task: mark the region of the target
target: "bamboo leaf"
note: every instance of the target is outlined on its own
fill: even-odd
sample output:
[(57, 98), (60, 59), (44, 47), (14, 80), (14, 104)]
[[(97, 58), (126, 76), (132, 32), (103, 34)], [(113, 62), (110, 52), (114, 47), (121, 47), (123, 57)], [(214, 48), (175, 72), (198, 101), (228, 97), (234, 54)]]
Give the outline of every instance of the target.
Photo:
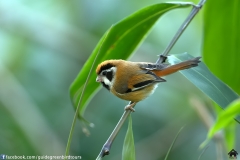
[[(230, 126), (232, 122), (233, 123), (234, 116), (235, 118), (239, 113), (240, 115), (240, 99), (238, 99), (233, 102), (224, 110), (219, 114), (216, 122), (211, 128), (208, 133), (207, 138), (200, 146), (200, 148), (201, 148), (205, 147), (210, 140), (215, 134), (216, 133), (221, 129), (229, 128), (229, 124)], [(230, 137), (231, 139), (233, 138), (231, 137)]]
[(128, 128), (125, 138), (123, 146), (122, 159), (123, 160), (135, 160), (135, 153), (134, 138), (132, 128), (132, 119), (130, 114), (129, 119)]
[(230, 86), (236, 92), (240, 95), (240, 75), (238, 72), (240, 69), (239, 61), (240, 59), (240, 46), (239, 48), (240, 40), (240, 18), (239, 13), (240, 4), (238, 0), (226, 1), (211, 0), (207, 3), (204, 14), (204, 23), (208, 25), (204, 25), (203, 53), (203, 57), (204, 61), (212, 72), (213, 73), (224, 82)]
[(217, 120), (213, 127), (212, 127), (208, 133), (208, 139), (212, 138), (215, 133), (221, 129), (229, 125), (230, 123), (234, 118), (236, 116), (240, 113), (240, 99), (238, 99), (236, 100), (229, 105), (226, 109), (227, 110), (222, 111), (219, 115)]
[[(224, 109), (232, 102), (238, 98), (240, 96), (236, 93), (229, 87), (219, 79), (211, 73), (204, 63), (202, 61), (199, 65), (199, 66), (186, 70), (180, 71), (183, 75), (197, 87), (205, 94), (211, 99), (215, 102), (223, 109)], [(194, 58), (190, 55), (186, 53), (182, 54), (180, 54), (172, 56), (169, 56), (170, 61), (169, 62), (173, 64), (175, 64), (185, 60), (191, 59)], [(237, 121), (240, 122), (240, 116), (236, 117)]]

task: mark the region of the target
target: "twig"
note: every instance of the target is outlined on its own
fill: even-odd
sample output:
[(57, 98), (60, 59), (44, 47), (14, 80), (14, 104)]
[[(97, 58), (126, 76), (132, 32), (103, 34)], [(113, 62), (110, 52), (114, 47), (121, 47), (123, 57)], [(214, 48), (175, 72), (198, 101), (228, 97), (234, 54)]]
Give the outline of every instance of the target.
[[(183, 23), (174, 37), (168, 46), (162, 54), (161, 54), (156, 62), (158, 64), (164, 63), (166, 59), (169, 52), (172, 48), (178, 39), (184, 31), (194, 17), (202, 7), (204, 4), (206, 0), (200, 0), (200, 2), (196, 5), (192, 5), (194, 6), (192, 10), (187, 18)], [(114, 129), (112, 133), (106, 142), (103, 146), (96, 160), (101, 160), (102, 157), (109, 154), (111, 146), (114, 140), (122, 126), (131, 112), (131, 110), (126, 110), (123, 114), (121, 118), (118, 123)], [(132, 109), (136, 104), (137, 103), (130, 102), (129, 105), (132, 105)]]
[[(106, 155), (108, 155), (112, 144), (115, 138), (119, 132), (119, 131), (126, 120), (132, 111), (129, 109), (130, 110), (125, 110), (117, 125), (116, 126), (108, 139), (103, 146), (101, 151), (98, 156), (96, 160), (99, 160)], [(130, 107), (134, 108), (134, 107), (136, 104), (136, 102), (129, 102), (129, 104), (125, 107), (127, 107), (131, 106)]]
[(157, 64), (161, 64), (161, 63), (165, 62), (165, 61), (167, 58), (167, 56), (170, 51), (176, 42), (179, 38), (190, 23), (191, 21), (202, 7), (206, 1), (207, 0), (200, 0), (200, 1), (197, 5), (193, 5), (193, 8), (190, 13), (186, 20), (185, 20), (173, 38), (167, 47), (159, 57), (157, 61), (156, 62)]

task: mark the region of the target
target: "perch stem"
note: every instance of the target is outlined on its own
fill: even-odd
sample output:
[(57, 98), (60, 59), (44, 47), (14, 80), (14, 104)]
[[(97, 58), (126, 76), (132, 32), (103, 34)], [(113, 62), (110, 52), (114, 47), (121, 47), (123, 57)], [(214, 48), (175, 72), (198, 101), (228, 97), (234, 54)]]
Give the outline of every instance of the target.
[[(113, 131), (103, 146), (97, 158), (97, 160), (100, 159), (106, 155), (108, 155), (112, 144), (114, 140), (119, 132), (122, 126), (132, 111), (130, 110), (125, 110), (123, 114)], [(127, 106), (127, 107), (131, 107), (133, 108), (136, 104), (136, 102), (130, 102)]]
[(156, 60), (156, 64), (160, 64), (164, 62), (165, 61), (168, 54), (175, 44), (184, 31), (185, 30), (192, 20), (202, 7), (206, 1), (207, 0), (200, 0), (200, 1), (197, 5), (193, 5), (193, 8), (190, 13), (186, 19), (180, 27), (179, 29), (169, 44), (163, 52), (159, 57), (157, 61)]

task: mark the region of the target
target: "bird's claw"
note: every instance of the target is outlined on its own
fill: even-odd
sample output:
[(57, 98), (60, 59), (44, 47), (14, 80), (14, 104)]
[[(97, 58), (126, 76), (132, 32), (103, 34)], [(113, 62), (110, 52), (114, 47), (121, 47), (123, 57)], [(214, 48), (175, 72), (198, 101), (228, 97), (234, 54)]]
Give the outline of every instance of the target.
[(135, 112), (135, 109), (132, 107), (135, 105), (130, 104), (126, 106), (125, 109), (126, 111), (129, 110), (133, 112)]

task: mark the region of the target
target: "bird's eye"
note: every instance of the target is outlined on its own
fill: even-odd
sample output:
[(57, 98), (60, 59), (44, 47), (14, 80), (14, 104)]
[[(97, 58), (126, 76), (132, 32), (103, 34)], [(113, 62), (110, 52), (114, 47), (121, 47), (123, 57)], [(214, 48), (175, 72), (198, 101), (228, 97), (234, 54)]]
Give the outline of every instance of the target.
[(106, 76), (107, 75), (107, 71), (103, 71), (102, 74), (102, 75)]

